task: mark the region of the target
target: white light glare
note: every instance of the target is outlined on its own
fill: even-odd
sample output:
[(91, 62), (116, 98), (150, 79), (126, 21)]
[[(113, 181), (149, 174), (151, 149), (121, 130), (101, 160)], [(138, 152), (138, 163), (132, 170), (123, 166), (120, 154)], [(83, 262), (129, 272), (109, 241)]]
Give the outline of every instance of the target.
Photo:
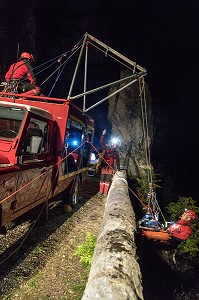
[(112, 138), (112, 142), (111, 140), (112, 144), (116, 144), (114, 145), (119, 144), (119, 139), (117, 138)]

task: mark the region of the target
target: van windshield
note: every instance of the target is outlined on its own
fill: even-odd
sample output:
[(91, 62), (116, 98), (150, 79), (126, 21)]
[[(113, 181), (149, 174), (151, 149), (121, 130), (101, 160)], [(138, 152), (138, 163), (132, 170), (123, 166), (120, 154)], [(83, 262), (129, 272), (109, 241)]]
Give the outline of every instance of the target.
[(21, 126), (21, 124), (24, 118), (26, 111), (24, 108), (0, 106), (0, 138), (6, 138), (11, 139), (15, 138), (18, 134)]

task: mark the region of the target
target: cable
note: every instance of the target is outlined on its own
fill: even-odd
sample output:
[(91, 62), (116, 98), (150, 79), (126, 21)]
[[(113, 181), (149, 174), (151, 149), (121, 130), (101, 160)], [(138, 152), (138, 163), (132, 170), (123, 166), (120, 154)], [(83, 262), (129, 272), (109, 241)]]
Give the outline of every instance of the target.
[[(106, 57), (108, 56), (110, 57), (121, 64), (122, 65), (129, 69), (129, 70), (134, 71), (134, 69), (134, 68), (129, 67), (129, 66), (122, 62), (118, 59), (113, 56), (106, 51), (101, 49), (101, 48), (89, 41), (88, 42), (88, 43), (100, 51), (104, 53)], [(136, 72), (132, 72), (134, 73)]]
[(66, 57), (68, 53), (70, 53), (74, 51), (78, 46), (79, 48), (79, 46), (82, 42), (84, 37), (82, 37), (78, 43), (73, 46), (74, 47), (69, 50), (70, 51), (64, 52), (64, 53), (53, 58), (35, 67), (34, 70), (52, 61), (56, 61), (61, 57)]
[(50, 92), (48, 93), (48, 97), (50, 97), (55, 86), (58, 80), (66, 65), (65, 63), (62, 67), (62, 70), (61, 67), (61, 60), (60, 62), (60, 67), (59, 67), (57, 75), (54, 83), (52, 87), (51, 88)]
[(76, 151), (86, 143), (88, 141), (84, 141), (84, 142), (72, 151), (69, 153), (64, 157), (57, 163), (49, 168), (48, 170), (34, 178), (34, 179), (30, 181), (26, 184), (11, 194), (0, 201), (0, 204), (4, 202), (10, 198), (11, 197), (18, 193), (18, 192), (22, 190), (26, 187), (33, 183), (33, 182), (37, 180), (48, 173), (49, 172), (54, 168), (56, 167), (65, 159), (70, 155)]
[(147, 113), (146, 96), (145, 82), (143, 77), (139, 79), (140, 98), (141, 104), (142, 120), (145, 150), (147, 168), (147, 172), (149, 187), (149, 192), (147, 196), (148, 202), (148, 207), (152, 207), (152, 211), (157, 220), (160, 212), (162, 216), (165, 223), (166, 222), (165, 218), (160, 207), (156, 197), (156, 194), (153, 183), (152, 166), (151, 161), (150, 150), (149, 152), (150, 147), (148, 119)]
[(40, 85), (41, 87), (45, 82), (46, 84), (47, 80), (49, 80), (60, 68), (61, 67), (66, 64), (71, 57), (78, 51), (81, 46), (77, 47), (79, 48), (75, 48), (75, 51), (71, 53), (71, 55), (67, 58), (65, 62), (64, 62), (50, 74)]
[[(4, 260), (0, 262), (0, 265), (4, 263), (18, 251), (24, 243), (32, 231), (34, 227), (37, 223), (46, 205), (46, 203), (49, 199), (50, 194), (55, 183), (56, 182), (59, 171), (60, 170), (57, 170), (53, 181), (50, 189), (46, 197), (45, 203), (44, 204), (39, 214), (33, 224), (29, 230), (26, 234), (22, 241), (14, 251), (7, 256)], [(71, 152), (60, 160), (58, 163), (41, 175), (47, 174), (52, 168), (54, 168), (70, 155), (84, 145), (87, 141), (84, 141), (84, 142)], [(4, 199), (0, 202), (1, 203), (8, 199), (9, 198), (21, 189), (19, 189), (8, 197)], [(42, 183), (41, 187), (42, 187), (47, 177), (46, 176), (44, 180)], [(34, 181), (30, 181), (29, 184), (23, 186), (24, 189), (27, 185), (28, 185)], [(36, 179), (40, 178), (40, 176), (39, 176), (34, 179)], [(36, 196), (37, 198), (39, 191)]]
[(142, 123), (143, 129), (144, 143), (145, 149), (145, 154), (147, 170), (148, 180), (149, 184), (151, 183), (152, 185), (153, 181), (152, 176), (151, 165), (149, 149), (150, 145), (149, 144), (149, 140), (148, 125), (147, 114), (146, 101), (146, 97), (144, 92), (144, 97), (142, 97), (143, 91), (145, 91), (144, 79), (143, 81), (143, 85), (141, 89), (141, 80), (143, 80), (139, 78), (140, 99), (140, 100), (141, 101), (141, 105)]
[[(132, 192), (134, 191), (130, 189), (128, 185), (127, 186), (129, 190), (140, 202), (143, 206), (145, 208), (149, 209), (148, 206), (145, 205), (138, 196), (135, 192)], [(114, 170), (114, 168), (103, 158), (105, 157), (102, 157), (103, 161), (112, 169), (113, 172)], [(95, 151), (99, 154), (100, 154), (99, 152), (91, 142), (89, 142)], [(121, 178), (117, 173), (116, 174), (117, 176)]]

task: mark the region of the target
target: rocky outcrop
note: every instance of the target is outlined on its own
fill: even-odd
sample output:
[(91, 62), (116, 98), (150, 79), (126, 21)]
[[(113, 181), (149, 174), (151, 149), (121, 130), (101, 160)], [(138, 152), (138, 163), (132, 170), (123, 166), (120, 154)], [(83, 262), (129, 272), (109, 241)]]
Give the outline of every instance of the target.
[[(139, 84), (140, 83), (136, 82), (120, 92), (109, 99), (109, 109), (108, 118), (112, 126), (112, 135), (116, 136), (120, 139), (121, 143), (120, 150), (120, 160), (121, 164), (128, 170), (128, 175), (137, 177), (142, 175), (147, 167), (146, 154), (146, 142), (150, 148), (152, 144), (153, 133), (152, 110), (152, 100), (147, 85), (145, 84), (146, 95), (147, 115), (144, 115), (144, 120), (146, 116), (147, 118), (148, 124), (147, 128), (148, 132), (148, 139), (144, 134), (143, 125), (142, 106), (140, 94), (140, 89)], [(125, 84), (125, 83), (116, 84), (109, 92), (109, 94), (113, 93), (117, 89)], [(128, 71), (122, 71), (121, 74), (121, 78), (128, 77), (131, 73)]]
[(136, 229), (135, 216), (132, 207), (128, 192), (128, 186), (125, 172), (117, 172), (113, 178), (113, 182), (109, 191), (107, 200), (101, 229), (99, 233), (92, 261), (92, 263), (86, 288), (82, 300), (96, 300), (100, 299), (107, 300), (119, 300), (123, 299), (134, 300), (143, 300), (142, 276), (136, 252), (136, 248), (134, 236)]

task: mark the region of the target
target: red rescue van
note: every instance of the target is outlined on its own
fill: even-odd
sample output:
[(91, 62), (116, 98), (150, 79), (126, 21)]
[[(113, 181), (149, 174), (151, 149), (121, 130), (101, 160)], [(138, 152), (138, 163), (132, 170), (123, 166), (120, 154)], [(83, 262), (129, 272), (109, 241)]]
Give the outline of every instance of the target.
[(77, 107), (68, 100), (38, 96), (38, 97), (25, 98), (19, 94), (7, 94), (0, 92), (0, 184), (1, 188), (0, 207), (0, 226), (3, 226), (45, 201), (61, 192), (65, 203), (72, 207), (77, 203), (79, 186), (88, 170), (91, 150), (91, 142), (93, 141), (94, 129), (94, 121)]

